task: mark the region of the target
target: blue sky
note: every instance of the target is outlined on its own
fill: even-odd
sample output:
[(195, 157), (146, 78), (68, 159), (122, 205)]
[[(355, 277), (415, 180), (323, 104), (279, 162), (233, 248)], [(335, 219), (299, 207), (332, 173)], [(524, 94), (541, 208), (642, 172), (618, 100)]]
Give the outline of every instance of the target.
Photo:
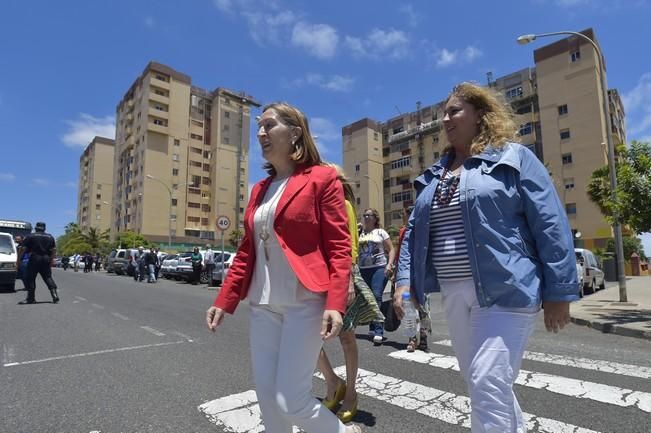
[[(287, 99), (305, 110), (325, 158), (341, 162), (341, 127), (366, 116), (380, 120), (415, 109), (417, 100), (427, 105), (442, 100), (453, 85), (465, 79), (485, 83), (488, 70), (496, 77), (533, 65), (532, 50), (554, 40), (547, 37), (524, 47), (514, 43), (518, 34), (594, 28), (607, 60), (609, 85), (618, 89), (624, 98), (629, 139), (651, 139), (651, 65), (646, 44), (651, 38), (651, 0), (528, 0), (445, 2), (407, 2), (385, 1), (200, 0), (37, 1), (5, 0), (0, 7), (0, 162), (0, 217), (47, 221), (52, 233), (61, 234), (64, 224), (75, 220), (79, 156), (94, 134), (112, 137), (116, 104), (151, 59), (192, 76), (193, 84), (210, 90), (219, 86), (245, 91), (264, 103)], [(253, 139), (251, 151), (251, 183), (262, 178), (261, 160)], [(651, 256), (651, 236), (645, 237), (646, 252)]]

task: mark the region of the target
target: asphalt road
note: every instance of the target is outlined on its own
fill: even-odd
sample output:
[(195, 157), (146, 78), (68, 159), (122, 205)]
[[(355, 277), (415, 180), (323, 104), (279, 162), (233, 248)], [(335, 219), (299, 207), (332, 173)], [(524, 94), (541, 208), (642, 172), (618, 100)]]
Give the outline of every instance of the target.
[[(204, 326), (204, 313), (216, 294), (215, 289), (162, 280), (155, 284), (137, 283), (130, 278), (101, 273), (86, 274), (56, 269), (53, 276), (60, 287), (61, 302), (54, 306), (42, 281), (37, 282), (37, 305), (17, 305), (26, 292), (0, 293), (0, 339), (4, 356), (0, 368), (0, 433), (224, 432), (262, 430), (252, 388), (248, 350), (248, 306), (242, 303), (235, 316), (229, 316), (216, 335), (209, 332)], [(530, 415), (530, 432), (622, 433), (651, 433), (651, 342), (608, 334), (572, 325), (559, 335), (549, 335), (540, 321), (528, 347), (516, 391), (524, 411)], [(362, 370), (359, 381), (360, 410), (355, 420), (367, 432), (469, 432), (466, 391), (454, 363), (438, 298), (433, 298), (434, 328), (429, 353), (406, 354), (400, 333), (391, 333), (385, 346), (374, 347), (362, 329), (357, 330)], [(325, 345), (334, 365), (343, 365), (343, 358), (336, 342)], [(325, 384), (315, 376), (315, 394), (322, 397)]]

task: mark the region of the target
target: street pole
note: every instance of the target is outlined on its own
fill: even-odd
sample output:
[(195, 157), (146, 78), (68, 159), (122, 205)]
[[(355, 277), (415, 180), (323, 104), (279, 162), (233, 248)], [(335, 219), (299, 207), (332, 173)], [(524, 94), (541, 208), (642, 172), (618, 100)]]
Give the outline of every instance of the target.
[[(371, 181), (374, 185), (376, 190), (377, 199), (378, 207), (380, 206), (380, 191), (378, 183), (372, 178), (368, 175), (364, 175), (364, 177)], [(383, 208), (382, 211), (383, 213)]]
[[(517, 42), (521, 44), (527, 44), (539, 37), (543, 37), (561, 35), (573, 35), (581, 38), (591, 44), (599, 60), (600, 77), (600, 81), (602, 96), (602, 108), (606, 123), (606, 134), (607, 144), (609, 177), (611, 192), (611, 199), (616, 206), (617, 202), (617, 182), (615, 152), (612, 136), (612, 126), (609, 103), (608, 90), (605, 68), (605, 63), (603, 55), (596, 43), (590, 38), (582, 33), (570, 31), (560, 31), (547, 33), (523, 35), (517, 38)], [(619, 286), (619, 292), (620, 302), (627, 302), (626, 280), (625, 273), (625, 265), (622, 230), (617, 209), (613, 207), (613, 230), (617, 263), (617, 275)]]
[(168, 208), (168, 253), (171, 249), (171, 241), (172, 209), (172, 198), (173, 196), (171, 188), (161, 180), (147, 173), (146, 178), (156, 181), (165, 187), (169, 195)]

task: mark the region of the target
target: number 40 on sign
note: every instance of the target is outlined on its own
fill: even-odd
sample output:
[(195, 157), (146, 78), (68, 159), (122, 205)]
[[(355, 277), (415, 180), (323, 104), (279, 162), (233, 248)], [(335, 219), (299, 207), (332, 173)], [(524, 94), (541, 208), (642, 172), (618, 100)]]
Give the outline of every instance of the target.
[(230, 219), (226, 216), (223, 215), (218, 217), (216, 221), (216, 225), (219, 230), (223, 231), (227, 230), (230, 226), (231, 222), (230, 223)]

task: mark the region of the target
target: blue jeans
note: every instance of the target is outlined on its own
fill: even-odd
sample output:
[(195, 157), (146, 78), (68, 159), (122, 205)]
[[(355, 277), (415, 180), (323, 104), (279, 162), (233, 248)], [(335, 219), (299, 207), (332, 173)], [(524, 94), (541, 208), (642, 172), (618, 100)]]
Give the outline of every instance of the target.
[[(377, 266), (379, 267), (367, 268), (360, 268), (360, 274), (364, 280), (371, 289), (378, 305), (381, 306), (382, 302), (382, 294), (387, 281), (384, 273), (385, 267), (383, 266)], [(370, 330), (377, 336), (384, 336), (384, 326), (383, 322), (375, 322), (370, 324)]]

